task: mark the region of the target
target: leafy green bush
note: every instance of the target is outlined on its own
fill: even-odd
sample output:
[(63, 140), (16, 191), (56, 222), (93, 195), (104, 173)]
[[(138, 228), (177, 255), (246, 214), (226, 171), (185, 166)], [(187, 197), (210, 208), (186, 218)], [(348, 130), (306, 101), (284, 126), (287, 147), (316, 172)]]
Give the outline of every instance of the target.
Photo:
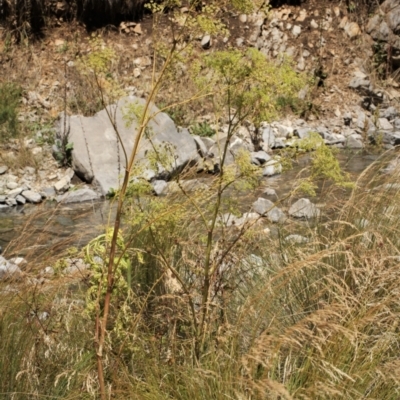
[(21, 88), (17, 85), (13, 83), (4, 83), (0, 85), (0, 141), (7, 140), (8, 138), (17, 136), (18, 132), (18, 116), (17, 111), (22, 92)]
[(197, 135), (201, 137), (211, 137), (215, 135), (215, 130), (210, 126), (208, 122), (201, 122), (195, 124), (190, 127), (190, 130), (193, 135)]

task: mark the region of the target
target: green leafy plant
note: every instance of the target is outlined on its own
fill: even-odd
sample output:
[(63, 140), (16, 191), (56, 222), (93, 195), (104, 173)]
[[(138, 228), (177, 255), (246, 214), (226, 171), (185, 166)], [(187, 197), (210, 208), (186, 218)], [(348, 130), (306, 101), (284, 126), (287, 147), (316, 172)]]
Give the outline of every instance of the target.
[(18, 108), (22, 93), (21, 88), (17, 85), (13, 83), (2, 83), (0, 86), (0, 139), (5, 140), (11, 137), (16, 137), (18, 133)]
[(204, 121), (205, 122), (196, 123), (190, 127), (190, 130), (193, 135), (197, 135), (201, 137), (210, 137), (214, 136), (216, 132), (215, 131), (210, 125), (208, 122)]

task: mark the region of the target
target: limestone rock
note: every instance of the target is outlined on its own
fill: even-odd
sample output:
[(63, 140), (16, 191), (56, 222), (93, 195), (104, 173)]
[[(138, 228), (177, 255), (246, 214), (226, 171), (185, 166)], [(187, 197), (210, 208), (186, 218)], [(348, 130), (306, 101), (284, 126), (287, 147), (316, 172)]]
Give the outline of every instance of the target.
[(303, 199), (300, 199), (291, 206), (289, 210), (289, 215), (296, 218), (304, 218), (308, 219), (312, 218), (317, 217), (320, 215), (320, 211), (310, 200), (306, 198), (301, 198)]
[[(67, 117), (67, 125), (69, 129), (69, 142), (73, 143), (72, 164), (77, 175), (87, 182), (92, 182), (104, 196), (112, 189), (118, 189), (124, 169), (123, 158), (123, 150), (105, 109), (90, 117), (85, 117), (78, 115)], [(158, 108), (152, 104), (149, 110), (149, 114), (157, 114), (150, 122), (148, 127), (151, 135), (151, 142), (145, 138), (141, 141), (136, 160), (146, 167), (149, 165), (146, 156), (148, 152), (154, 152), (154, 146), (171, 161), (167, 169), (161, 168), (154, 172), (154, 176), (164, 179), (182, 168), (189, 163), (195, 163), (198, 159), (198, 154), (196, 144), (193, 138), (187, 130), (178, 131), (172, 120), (167, 114), (158, 112)], [(138, 128), (138, 123), (133, 111), (139, 109), (144, 106), (146, 100), (133, 96), (122, 98), (119, 102), (108, 107), (110, 114), (115, 116), (115, 120), (121, 139), (128, 154), (132, 151)], [(63, 119), (62, 117), (59, 126), (58, 131), (62, 133)], [(127, 114), (129, 119), (127, 124)]]
[(64, 195), (57, 196), (57, 202), (61, 202), (65, 204), (70, 203), (80, 203), (82, 202), (98, 200), (100, 197), (98, 193), (97, 193), (93, 190), (87, 187), (86, 187), (79, 189), (62, 194)]
[(40, 194), (34, 191), (30, 190), (26, 190), (22, 192), (22, 196), (29, 202), (32, 203), (40, 203), (42, 200), (42, 198)]
[(273, 202), (267, 199), (263, 198), (258, 198), (252, 205), (252, 210), (263, 216), (266, 216), (270, 221), (275, 223), (284, 222), (287, 218), (281, 209), (275, 206)]

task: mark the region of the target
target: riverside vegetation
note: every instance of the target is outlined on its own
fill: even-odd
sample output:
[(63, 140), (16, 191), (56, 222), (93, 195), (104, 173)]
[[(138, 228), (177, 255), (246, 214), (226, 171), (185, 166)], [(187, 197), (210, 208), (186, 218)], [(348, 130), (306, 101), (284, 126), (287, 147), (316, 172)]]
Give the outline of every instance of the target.
[[(23, 399), (39, 398), (226, 399), (322, 399), (397, 398), (400, 387), (399, 374), (398, 290), (400, 286), (398, 225), (399, 207), (398, 165), (389, 162), (393, 150), (363, 173), (351, 186), (326, 145), (315, 137), (303, 142), (301, 150), (315, 151), (309, 178), (300, 180), (289, 195), (296, 196), (301, 189), (315, 190), (320, 180), (330, 180), (341, 186), (324, 195), (335, 196), (335, 190), (347, 190), (347, 199), (333, 219), (323, 218), (287, 226), (277, 225), (275, 234), (267, 234), (261, 217), (228, 228), (225, 217), (243, 211), (238, 192), (252, 192), (259, 183), (259, 171), (244, 153), (237, 155), (235, 164), (225, 166), (229, 140), (246, 119), (256, 124), (278, 114), (282, 96), (292, 98), (309, 78), (294, 73), (289, 60), (282, 60), (279, 67), (265, 60), (257, 51), (228, 50), (193, 62), (193, 92), (177, 105), (205, 101), (212, 102), (216, 121), (227, 115), (229, 131), (220, 151), (221, 167), (208, 189), (188, 192), (183, 184), (184, 172), (175, 178), (180, 193), (174, 197), (149, 198), (150, 184), (132, 179), (142, 167), (135, 159), (141, 137), (152, 138), (149, 128), (151, 104), (162, 90), (172, 84), (174, 68), (193, 54), (188, 36), (206, 32), (224, 32), (216, 17), (217, 9), (211, 3), (198, 18), (195, 7), (189, 9), (188, 18), (174, 33), (174, 40), (169, 47), (160, 40), (155, 48), (152, 86), (145, 106), (127, 109), (127, 125), (132, 117), (140, 120), (139, 133), (131, 154), (125, 153), (125, 170), (122, 186), (115, 192), (116, 215), (103, 234), (93, 240), (83, 249), (70, 249), (91, 265), (90, 274), (73, 286), (60, 276), (49, 285), (24, 287), (22, 282), (6, 282), (1, 293), (0, 393), (8, 398)], [(109, 73), (114, 54), (102, 49), (93, 56), (82, 59), (82, 70), (103, 106), (119, 93), (118, 84)], [(173, 163), (168, 147), (154, 146), (148, 157), (156, 169)], [(157, 30), (157, 19), (171, 3), (150, 4)], [(299, 244), (285, 239), (293, 228), (307, 239)], [(232, 5), (240, 8), (261, 5), (240, 1)], [(389, 164), (391, 172), (384, 175), (380, 171)]]

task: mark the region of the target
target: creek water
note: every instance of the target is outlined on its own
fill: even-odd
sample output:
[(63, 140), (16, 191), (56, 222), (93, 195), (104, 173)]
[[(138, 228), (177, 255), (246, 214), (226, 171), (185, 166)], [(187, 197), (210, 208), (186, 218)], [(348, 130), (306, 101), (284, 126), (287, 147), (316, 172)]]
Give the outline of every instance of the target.
[[(9, 246), (7, 255), (13, 254), (18, 249), (18, 255), (26, 255), (40, 249), (43, 251), (47, 248), (56, 251), (72, 246), (80, 247), (84, 245), (91, 239), (102, 232), (112, 217), (113, 211), (110, 201), (106, 200), (92, 203), (83, 203), (67, 205), (61, 205), (49, 202), (39, 206), (28, 205), (15, 207), (0, 211), (0, 246), (4, 249)], [(309, 159), (306, 155), (296, 163), (293, 169), (272, 177), (263, 178), (262, 187), (269, 187), (275, 189), (279, 197), (283, 197), (292, 190), (293, 184), (299, 173), (308, 163)], [(339, 157), (342, 168), (349, 173), (354, 181), (378, 156), (376, 155), (364, 154), (353, 154), (349, 152), (340, 152)], [(248, 204), (256, 199), (261, 192), (247, 198)]]

